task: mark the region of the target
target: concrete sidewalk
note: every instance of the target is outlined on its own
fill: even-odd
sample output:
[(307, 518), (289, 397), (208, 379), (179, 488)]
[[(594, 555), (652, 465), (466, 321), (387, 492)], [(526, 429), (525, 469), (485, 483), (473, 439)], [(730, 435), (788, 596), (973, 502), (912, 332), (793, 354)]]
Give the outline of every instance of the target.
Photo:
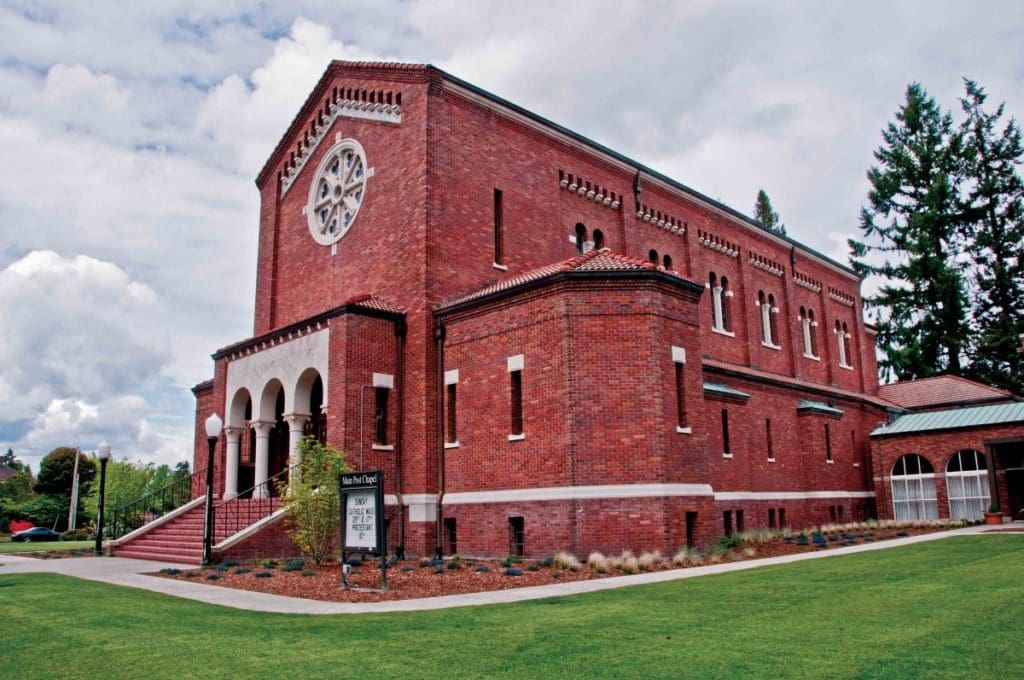
[(953, 536), (976, 535), (994, 527), (979, 526), (806, 553), (615, 577), (495, 591), (405, 600), (368, 603), (327, 602), (260, 593), (192, 582), (142, 575), (168, 567), (183, 568), (178, 564), (124, 558), (94, 557), (43, 560), (11, 555), (0, 555), (0, 575), (32, 573), (52, 573), (156, 592), (211, 604), (253, 611), (290, 614), (354, 614), (429, 610), (514, 602), (592, 592), (628, 586), (663, 582), (754, 569), (766, 566), (880, 550), (943, 539)]

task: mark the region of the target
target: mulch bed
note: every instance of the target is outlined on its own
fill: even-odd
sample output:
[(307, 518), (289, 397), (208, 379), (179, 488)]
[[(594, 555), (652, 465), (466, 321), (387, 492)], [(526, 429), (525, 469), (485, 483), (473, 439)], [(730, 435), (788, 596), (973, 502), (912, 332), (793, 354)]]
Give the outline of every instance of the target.
[[(528, 560), (508, 566), (521, 571), (521, 575), (506, 575), (507, 568), (500, 561), (463, 559), (459, 568), (440, 567), (428, 561), (412, 560), (394, 563), (388, 570), (388, 593), (342, 589), (339, 563), (289, 565), (289, 560), (267, 561), (239, 564), (232, 563), (199, 569), (165, 570), (151, 575), (231, 588), (316, 600), (346, 602), (377, 602), (499, 590), (623, 575), (623, 571), (613, 569), (604, 574), (595, 573), (584, 565), (579, 571), (572, 571), (551, 565), (545, 560)], [(763, 541), (745, 541), (724, 556), (704, 559), (703, 564), (797, 554), (944, 530), (951, 527), (919, 527), (902, 529), (880, 529), (854, 532), (852, 541), (841, 533), (821, 535), (824, 546), (816, 545), (809, 533), (807, 546), (794, 534), (789, 542), (779, 536)], [(350, 585), (376, 589), (379, 585), (380, 571), (377, 563), (369, 561), (353, 568), (348, 579)], [(653, 570), (679, 569), (700, 565), (690, 564), (681, 567), (665, 560)]]
[(19, 556), (40, 559), (61, 559), (83, 557), (90, 557), (95, 555), (94, 549), (76, 549), (74, 550), (43, 550), (36, 552), (28, 552), (10, 553)]

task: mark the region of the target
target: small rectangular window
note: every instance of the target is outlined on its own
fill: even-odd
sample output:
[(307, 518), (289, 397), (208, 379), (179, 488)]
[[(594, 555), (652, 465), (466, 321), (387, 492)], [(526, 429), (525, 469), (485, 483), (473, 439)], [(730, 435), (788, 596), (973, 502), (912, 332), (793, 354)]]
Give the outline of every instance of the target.
[(826, 423), (824, 426), (824, 433), (826, 456), (826, 460), (830, 462), (833, 460), (832, 454), (832, 450), (830, 432), (830, 426)]
[(768, 525), (770, 529), (776, 529), (776, 510), (773, 508), (768, 508)]
[(510, 379), (511, 430), (511, 434), (518, 435), (523, 434), (522, 390), (522, 370), (509, 371)]
[(736, 529), (738, 533), (744, 533), (744, 511), (739, 509), (735, 511), (736, 519)]
[(836, 506), (832, 505), (833, 506), (829, 506), (829, 517), (830, 523), (836, 523), (837, 519)]
[(458, 553), (457, 542), (457, 527), (456, 518), (449, 517), (443, 519), (444, 525), (445, 535), (447, 546), (447, 554), (454, 555)]
[(503, 194), (501, 190), (495, 188), (494, 193), (493, 219), (494, 237), (494, 264), (504, 264), (503, 257), (503, 243), (504, 239), (503, 228)]
[(730, 536), (733, 534), (732, 511), (723, 511), (723, 532), (725, 536)]
[(525, 556), (525, 532), (524, 517), (509, 517), (509, 554), (519, 556)]
[(786, 521), (786, 513), (785, 508), (778, 508), (778, 523), (780, 528), (784, 528), (787, 526)]
[(388, 442), (388, 405), (390, 389), (378, 386), (375, 390), (374, 436), (374, 442), (385, 446)]
[(447, 396), (446, 403), (446, 443), (458, 443), (457, 432), (457, 384), (452, 383), (447, 385), (446, 392)]
[(773, 442), (771, 423), (771, 419), (766, 419), (765, 422), (766, 444), (768, 458), (774, 460)]
[(686, 545), (691, 548), (694, 546), (698, 513), (693, 511), (688, 511), (685, 516)]
[(721, 420), (722, 434), (723, 454), (725, 455), (731, 455), (730, 441), (729, 436), (729, 429), (728, 410), (723, 408), (721, 411)]

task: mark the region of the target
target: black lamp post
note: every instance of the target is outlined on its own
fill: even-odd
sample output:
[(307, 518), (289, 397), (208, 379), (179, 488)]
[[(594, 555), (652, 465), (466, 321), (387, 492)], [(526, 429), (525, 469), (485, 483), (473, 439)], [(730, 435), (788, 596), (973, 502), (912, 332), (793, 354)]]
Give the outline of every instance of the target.
[(205, 422), (208, 445), (208, 455), (206, 477), (206, 496), (203, 551), (203, 563), (208, 564), (212, 562), (213, 527), (213, 491), (214, 469), (214, 457), (215, 449), (223, 424), (215, 412)]
[(97, 453), (101, 467), (100, 484), (98, 500), (97, 526), (95, 544), (95, 556), (102, 556), (102, 542), (104, 525), (105, 477), (106, 467), (110, 457), (111, 449), (109, 442), (103, 441), (98, 446)]

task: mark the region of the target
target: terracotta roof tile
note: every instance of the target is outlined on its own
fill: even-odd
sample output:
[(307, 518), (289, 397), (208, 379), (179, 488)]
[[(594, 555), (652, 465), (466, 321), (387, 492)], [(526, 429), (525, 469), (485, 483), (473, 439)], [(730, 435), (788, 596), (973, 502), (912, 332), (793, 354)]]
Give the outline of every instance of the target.
[[(457, 294), (446, 299), (434, 307), (438, 309), (481, 298), (528, 283), (544, 279), (563, 272), (576, 271), (664, 271), (663, 269), (647, 261), (613, 252), (607, 248), (592, 250), (578, 256), (489, 284), (481, 288)], [(682, 279), (676, 271), (666, 272)]]
[(960, 404), (974, 404), (988, 402), (1010, 400), (1015, 397), (1012, 393), (956, 376), (945, 375), (901, 382), (879, 386), (880, 396), (905, 408), (911, 409)]
[(369, 309), (400, 314), (405, 314), (405, 310), (386, 300), (375, 295), (365, 294), (351, 298), (343, 303), (347, 306)]

